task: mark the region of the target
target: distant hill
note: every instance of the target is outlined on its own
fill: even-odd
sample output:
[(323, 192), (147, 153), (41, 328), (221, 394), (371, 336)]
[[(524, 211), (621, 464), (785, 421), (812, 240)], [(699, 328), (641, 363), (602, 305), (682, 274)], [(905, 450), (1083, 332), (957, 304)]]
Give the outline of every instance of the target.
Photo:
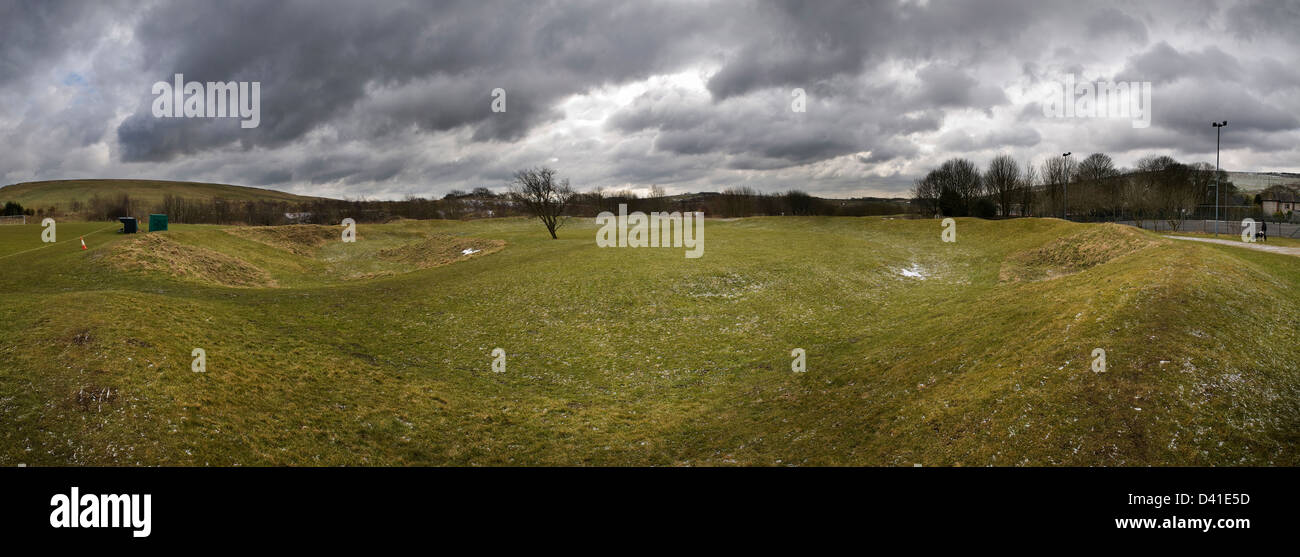
[(154, 180), (103, 179), (26, 182), (0, 187), (0, 203), (15, 201), (28, 208), (67, 207), (73, 201), (87, 201), (96, 195), (103, 197), (115, 197), (126, 193), (135, 201), (150, 205), (161, 203), (167, 194), (189, 199), (209, 200), (216, 198), (246, 201), (268, 200), (274, 201), (303, 202), (321, 198), (303, 196), (272, 190), (251, 187), (209, 183)]
[(1228, 172), (1229, 178), (1239, 189), (1249, 192), (1261, 191), (1273, 186), (1300, 184), (1300, 174), (1281, 172)]

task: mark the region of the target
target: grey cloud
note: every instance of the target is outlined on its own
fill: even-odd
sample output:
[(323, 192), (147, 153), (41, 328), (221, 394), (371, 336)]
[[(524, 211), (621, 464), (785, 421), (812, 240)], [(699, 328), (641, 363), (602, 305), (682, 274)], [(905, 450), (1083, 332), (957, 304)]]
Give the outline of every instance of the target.
[[(1203, 157), (1211, 119), (1228, 119), (1234, 155), (1249, 165), (1299, 160), (1300, 56), (1293, 33), (1300, 23), (1295, 3), (1267, 2), (933, 0), (926, 2), (727, 0), (712, 2), (649, 1), (629, 3), (381, 0), (376, 2), (286, 1), (33, 2), (21, 0), (0, 6), (0, 180), (118, 176), (235, 182), (331, 196), (434, 194), (477, 186), (500, 187), (518, 167), (552, 163), (579, 187), (651, 184), (707, 191), (738, 183), (764, 188), (798, 187), (827, 193), (900, 192), (939, 159), (1006, 151), (1023, 160), (1064, 145), (1079, 152), (1111, 151), (1122, 165), (1151, 150)], [(1034, 88), (1064, 75), (1154, 82), (1152, 127), (1139, 130), (1122, 121), (1043, 118)], [(239, 129), (238, 120), (154, 119), (150, 85), (178, 72), (195, 81), (261, 81), (263, 121), (255, 130)], [(790, 91), (797, 86), (809, 94), (806, 114), (789, 111)], [(491, 113), (491, 90), (506, 89), (508, 112)], [(679, 82), (686, 75), (700, 76), (687, 87)]]
[(1131, 58), (1125, 68), (1115, 77), (1115, 81), (1147, 81), (1157, 84), (1165, 84), (1189, 77), (1210, 77), (1217, 79), (1238, 80), (1242, 74), (1242, 69), (1237, 59), (1214, 46), (1207, 47), (1203, 50), (1184, 53), (1175, 49), (1166, 42), (1162, 41), (1147, 51)]
[[(309, 2), (167, 3), (148, 13), (135, 32), (143, 50), (151, 54), (147, 69), (163, 81), (179, 71), (188, 79), (261, 81), (263, 121), (257, 129), (236, 132), (179, 121), (189, 131), (149, 122), (148, 96), (144, 90), (135, 114), (118, 132), (125, 160), (165, 160), (200, 149), (224, 146), (237, 137), (243, 145), (275, 148), (297, 139), (321, 125), (357, 109), (376, 122), (370, 129), (378, 134), (390, 131), (394, 122), (413, 123), (422, 131), (445, 131), (464, 126), (474, 127), (474, 141), (517, 140), (535, 125), (557, 117), (550, 107), (560, 97), (584, 91), (595, 85), (641, 77), (675, 67), (682, 59), (668, 54), (689, 45), (690, 35), (708, 21), (706, 8), (676, 10), (661, 4), (637, 4), (618, 10), (585, 10), (581, 4), (451, 2), (428, 4), (418, 2), (334, 3), (325, 7)], [(366, 103), (369, 90), (395, 89), (423, 81), (432, 84), (406, 103)], [(507, 90), (507, 113), (491, 113), (489, 92), (498, 86)], [(670, 29), (679, 34), (676, 41), (662, 40)]]
[(926, 108), (965, 108), (986, 109), (998, 104), (1004, 103), (1007, 99), (1002, 90), (994, 86), (980, 84), (976, 79), (960, 69), (940, 64), (930, 64), (916, 73), (922, 84), (922, 88), (917, 97), (919, 105)]
[(1264, 0), (1238, 3), (1227, 10), (1227, 28), (1237, 38), (1250, 40), (1262, 35), (1286, 34), (1293, 37), (1296, 29), (1300, 27), (1300, 4), (1289, 1), (1279, 1)]
[(1095, 12), (1086, 19), (1086, 28), (1091, 37), (1099, 39), (1106, 39), (1114, 37), (1126, 38), (1140, 44), (1146, 44), (1148, 35), (1146, 26), (1137, 19), (1113, 7), (1108, 7)]

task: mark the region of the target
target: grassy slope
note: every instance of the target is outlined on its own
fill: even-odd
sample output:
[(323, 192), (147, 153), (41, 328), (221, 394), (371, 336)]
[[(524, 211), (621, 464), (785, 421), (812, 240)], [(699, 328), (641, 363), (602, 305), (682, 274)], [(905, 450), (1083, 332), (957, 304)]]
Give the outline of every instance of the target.
[[(575, 222), (554, 242), (532, 221), (413, 222), (361, 227), (357, 244), (330, 243), (308, 258), (206, 226), (175, 226), (172, 239), (229, 254), (268, 270), (277, 288), (228, 288), (154, 273), (115, 271), (103, 259), (117, 234), (92, 234), (88, 253), (75, 244), (76, 224), (59, 225), (66, 243), (0, 261), (0, 464), (723, 464), (1043, 465), (1048, 464), (1299, 464), (1300, 456), (1300, 259), (1224, 246), (1169, 241), (1141, 232), (1154, 246), (1074, 274), (1039, 282), (1000, 282), (1003, 260), (1093, 226), (1035, 219), (995, 222), (959, 219), (959, 242), (943, 244), (935, 221), (787, 217), (708, 222), (705, 257), (688, 261), (679, 249), (598, 249), (591, 221)], [(500, 252), (438, 267), (361, 281), (376, 253), (429, 232), (506, 240)], [(39, 246), (39, 227), (0, 226), (0, 256)], [(208, 350), (208, 373), (189, 371), (194, 346)], [(808, 373), (790, 373), (793, 347), (807, 349)], [(1107, 350), (1108, 373), (1090, 372), (1092, 349)], [(506, 374), (489, 371), (495, 346), (509, 353)], [(897, 269), (917, 264), (931, 275), (925, 281), (900, 276)]]
[(307, 201), (313, 198), (278, 191), (250, 187), (208, 183), (147, 180), (94, 179), (90, 180), (66, 180), (18, 183), (0, 188), (0, 202), (16, 201), (29, 208), (56, 206), (65, 208), (74, 200), (87, 201), (97, 194), (102, 197), (108, 197), (127, 194), (136, 200), (151, 204), (160, 203), (167, 194), (193, 199), (223, 198), (233, 200)]

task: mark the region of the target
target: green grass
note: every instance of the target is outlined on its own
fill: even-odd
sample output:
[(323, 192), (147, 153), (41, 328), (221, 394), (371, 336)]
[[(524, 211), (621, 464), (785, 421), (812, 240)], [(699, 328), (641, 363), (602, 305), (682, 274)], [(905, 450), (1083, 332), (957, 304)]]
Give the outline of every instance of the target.
[[(537, 222), (523, 219), (406, 222), (358, 227), (358, 243), (329, 242), (297, 253), (231, 233), (225, 227), (173, 225), (169, 240), (230, 256), (267, 273), (274, 285), (226, 287), (206, 279), (111, 265), (125, 237), (108, 232), (90, 235), (84, 253), (74, 238), (102, 224), (59, 224), (61, 244), (41, 250), (38, 226), (0, 226), (0, 258), (0, 301), (0, 464), (215, 465), (843, 465), (1296, 465), (1300, 456), (1300, 258), (1162, 238), (1141, 231), (1137, 251), (1104, 251), (1110, 229), (1044, 218), (992, 222), (958, 218), (958, 243), (942, 243), (937, 220), (776, 217), (707, 222), (704, 258), (686, 260), (681, 249), (597, 248), (592, 221), (574, 221), (552, 241)], [(504, 249), (439, 266), (395, 265), (378, 254), (432, 237), (505, 241)], [(806, 349), (808, 372), (792, 374), (790, 351)], [(192, 348), (207, 351), (207, 373), (190, 372)], [(1093, 348), (1106, 350), (1107, 373), (1090, 371)], [(493, 374), (491, 351), (506, 350), (507, 372)], [(899, 274), (914, 265), (928, 276), (922, 280)], [(1034, 274), (1003, 273), (1032, 263)]]
[(160, 204), (166, 195), (173, 195), (180, 198), (207, 200), (215, 198), (243, 201), (257, 201), (261, 200), (297, 202), (309, 201), (315, 198), (260, 188), (209, 183), (150, 180), (92, 179), (88, 180), (64, 180), (18, 183), (0, 188), (0, 203), (15, 201), (29, 208), (47, 208), (53, 206), (66, 210), (73, 201), (87, 202), (95, 195), (106, 198), (127, 194), (134, 200), (150, 206)]

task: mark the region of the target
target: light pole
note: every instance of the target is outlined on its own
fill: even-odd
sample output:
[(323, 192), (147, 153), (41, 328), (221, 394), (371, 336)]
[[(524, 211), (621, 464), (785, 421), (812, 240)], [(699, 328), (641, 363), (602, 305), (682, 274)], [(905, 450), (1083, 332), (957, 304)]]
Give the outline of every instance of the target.
[(1212, 122), (1212, 126), (1216, 129), (1216, 157), (1215, 188), (1215, 220), (1216, 224), (1215, 229), (1215, 235), (1217, 238), (1219, 227), (1219, 156), (1221, 133), (1221, 128), (1226, 126), (1228, 123), (1226, 120), (1222, 122)]
[(1063, 169), (1065, 181), (1063, 187), (1063, 220), (1068, 220), (1068, 185), (1070, 177), (1070, 172), (1068, 158), (1073, 152), (1067, 152), (1062, 155), (1064, 160)]

